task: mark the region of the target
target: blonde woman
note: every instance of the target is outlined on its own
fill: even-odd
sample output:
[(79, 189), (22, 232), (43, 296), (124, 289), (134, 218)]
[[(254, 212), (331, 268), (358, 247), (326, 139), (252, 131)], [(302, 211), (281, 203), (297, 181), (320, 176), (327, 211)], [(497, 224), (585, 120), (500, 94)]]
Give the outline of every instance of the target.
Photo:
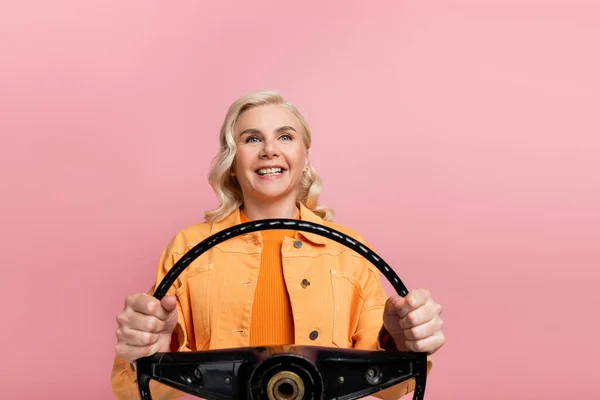
[[(440, 307), (425, 289), (411, 291), (405, 298), (395, 295), (388, 298), (381, 284), (379, 271), (361, 256), (338, 243), (310, 233), (298, 231), (269, 230), (236, 237), (219, 244), (200, 256), (182, 273), (162, 301), (152, 297), (153, 290), (128, 296), (123, 310), (118, 316), (116, 355), (111, 378), (114, 394), (119, 399), (139, 399), (134, 360), (159, 352), (200, 350), (292, 344), (389, 351), (417, 351), (432, 354), (445, 344)], [(321, 187), (320, 179), (310, 162), (311, 134), (308, 124), (298, 110), (275, 92), (255, 92), (242, 97), (230, 106), (220, 133), (220, 150), (210, 173), (209, 181), (219, 199), (219, 207), (206, 212), (206, 221), (182, 229), (165, 248), (159, 261), (155, 285), (159, 283), (171, 267), (192, 247), (214, 233), (243, 222), (269, 218), (296, 218), (332, 227), (366, 244), (359, 234), (332, 221), (332, 210), (318, 204)], [(399, 398), (415, 389), (413, 379), (376, 394), (382, 398)], [(154, 399), (178, 398), (183, 393), (152, 381), (150, 388)]]

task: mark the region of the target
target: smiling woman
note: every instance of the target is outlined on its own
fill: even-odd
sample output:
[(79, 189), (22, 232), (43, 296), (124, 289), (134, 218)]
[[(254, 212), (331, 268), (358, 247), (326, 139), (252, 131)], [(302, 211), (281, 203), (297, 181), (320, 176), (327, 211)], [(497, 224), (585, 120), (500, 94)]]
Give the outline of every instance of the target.
[[(275, 92), (258, 92), (249, 94), (239, 99), (231, 105), (221, 129), (220, 136), (221, 150), (211, 171), (209, 180), (221, 204), (217, 209), (206, 212), (206, 222), (214, 222), (244, 204), (252, 209), (257, 202), (278, 200), (279, 206), (296, 208), (296, 200), (302, 203), (313, 212), (325, 220), (333, 220), (333, 210), (317, 204), (321, 188), (321, 179), (309, 161), (309, 150), (311, 146), (311, 131), (307, 122), (295, 106), (283, 99), (281, 95)], [(278, 167), (283, 169), (282, 174), (271, 177), (283, 177), (287, 179), (278, 186), (282, 191), (277, 197), (266, 196), (252, 197), (260, 194), (251, 182), (256, 183), (256, 173), (265, 174), (257, 168)], [(289, 210), (281, 210), (288, 218), (294, 213)], [(269, 209), (279, 215), (275, 205)], [(286, 183), (287, 191), (281, 189)]]
[[(297, 109), (274, 92), (250, 93), (231, 105), (220, 132), (220, 150), (208, 179), (220, 202), (219, 207), (206, 212), (206, 221), (181, 230), (166, 247), (160, 259), (153, 288), (147, 293), (139, 293), (127, 297), (125, 308), (118, 316), (116, 355), (112, 373), (113, 391), (118, 399), (139, 399), (134, 363), (137, 359), (159, 352), (235, 348), (253, 346), (304, 345), (386, 351), (417, 351), (432, 354), (444, 345), (445, 339), (442, 329), (441, 308), (426, 289), (413, 290), (404, 297), (395, 295), (388, 298), (381, 284), (379, 271), (365, 259), (341, 244), (314, 234), (292, 230), (275, 230), (250, 233), (230, 239), (208, 250), (192, 262), (160, 301), (152, 296), (156, 286), (189, 249), (213, 234), (247, 221), (274, 218), (299, 219), (333, 228), (368, 246), (361, 234), (332, 221), (333, 211), (317, 204), (322, 184), (309, 159), (311, 133), (307, 123)], [(414, 378), (377, 393), (380, 398), (396, 399), (414, 390)], [(183, 393), (152, 381), (151, 388), (152, 398), (163, 399), (178, 397)]]
[[(296, 201), (302, 177), (308, 170), (308, 152), (300, 132), (302, 131), (297, 120), (290, 111), (278, 105), (269, 105), (248, 110), (241, 116), (236, 125), (237, 153), (231, 175), (237, 179), (242, 191), (244, 202), (244, 210), (247, 216), (252, 219), (271, 218), (273, 214), (286, 215), (290, 218), (295, 217), (298, 211)], [(266, 208), (261, 205), (266, 201), (279, 206)]]

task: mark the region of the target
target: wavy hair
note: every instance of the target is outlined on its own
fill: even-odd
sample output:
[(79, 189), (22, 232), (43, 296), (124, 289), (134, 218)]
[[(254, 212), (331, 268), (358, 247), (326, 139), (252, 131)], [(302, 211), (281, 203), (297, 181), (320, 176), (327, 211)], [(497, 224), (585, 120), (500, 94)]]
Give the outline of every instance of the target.
[[(297, 117), (302, 127), (302, 136), (304, 145), (307, 151), (311, 146), (311, 132), (307, 122), (297, 108), (285, 100), (277, 91), (260, 91), (247, 94), (232, 103), (228, 110), (220, 131), (220, 150), (213, 162), (208, 178), (211, 186), (215, 192), (220, 206), (205, 212), (205, 218), (207, 222), (215, 222), (221, 220), (243, 204), (243, 198), (242, 191), (237, 180), (230, 175), (236, 154), (236, 142), (234, 136), (234, 127), (240, 116), (246, 111), (252, 108), (267, 105), (277, 104), (285, 107)], [(332, 221), (334, 214), (331, 208), (318, 205), (318, 199), (320, 195), (322, 186), (321, 180), (313, 166), (309, 164), (307, 172), (302, 176), (297, 200), (317, 215), (327, 221)]]

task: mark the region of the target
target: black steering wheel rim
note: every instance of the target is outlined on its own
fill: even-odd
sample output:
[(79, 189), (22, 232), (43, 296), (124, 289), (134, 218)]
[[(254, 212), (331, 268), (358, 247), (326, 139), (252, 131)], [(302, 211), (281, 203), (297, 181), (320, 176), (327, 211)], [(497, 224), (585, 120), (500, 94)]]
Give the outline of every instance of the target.
[[(268, 230), (294, 230), (316, 234), (337, 242), (353, 250), (366, 259), (378, 269), (401, 297), (408, 295), (408, 290), (402, 281), (395, 272), (379, 255), (359, 241), (335, 229), (320, 224), (307, 221), (291, 219), (264, 219), (238, 224), (213, 234), (196, 245), (183, 255), (169, 270), (155, 289), (153, 296), (160, 300), (167, 294), (170, 288), (179, 276), (194, 260), (213, 247), (225, 241), (235, 237), (253, 232)], [(148, 385), (153, 369), (149, 366), (167, 360), (175, 354), (180, 354), (179, 362), (191, 363), (190, 358), (199, 353), (218, 352), (209, 350), (180, 353), (159, 353), (149, 357), (144, 357), (137, 360), (138, 384), (142, 400), (151, 399)], [(420, 400), (424, 399), (427, 357), (427, 353), (399, 352), (371, 352), (370, 356), (374, 359), (383, 355), (377, 353), (392, 353), (400, 360), (404, 360), (415, 363), (416, 367), (411, 367), (410, 377), (416, 378), (416, 385), (413, 396), (413, 400)], [(289, 352), (299, 348), (312, 349), (317, 347), (305, 346), (284, 346)], [(361, 350), (347, 350), (345, 354), (365, 352)], [(320, 353), (327, 353), (326, 349), (313, 350)], [(354, 399), (359, 397), (346, 397), (342, 398)], [(244, 349), (229, 349), (235, 351)], [(354, 361), (349, 357), (348, 362)], [(249, 353), (252, 348), (247, 348)], [(241, 356), (239, 352), (235, 355)]]
[(408, 293), (407, 288), (392, 268), (372, 250), (360, 242), (341, 232), (323, 225), (306, 221), (291, 219), (264, 219), (239, 224), (225, 229), (214, 234), (193, 247), (169, 270), (154, 292), (154, 297), (160, 300), (164, 297), (179, 275), (198, 257), (211, 248), (229, 239), (245, 234), (258, 231), (282, 229), (287, 230), (295, 230), (313, 233), (335, 241), (355, 251), (373, 264), (383, 274), (399, 295), (405, 297)]

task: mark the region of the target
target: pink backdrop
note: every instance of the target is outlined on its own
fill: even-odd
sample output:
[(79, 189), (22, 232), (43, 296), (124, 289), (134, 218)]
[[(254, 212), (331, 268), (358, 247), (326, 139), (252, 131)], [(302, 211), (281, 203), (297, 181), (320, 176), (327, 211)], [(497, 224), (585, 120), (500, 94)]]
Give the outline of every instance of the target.
[(600, 46), (600, 8), (591, 1), (390, 1), (386, 2), (176, 1), (4, 1), (0, 7), (0, 167), (3, 316), (0, 330), (2, 349), (0, 399), (111, 399), (109, 379), (115, 341), (115, 319), (127, 294), (149, 288), (160, 252), (176, 231), (201, 219), (203, 210), (215, 203), (205, 177), (217, 146), (217, 131), (229, 102), (248, 91), (266, 88), (279, 90), (299, 106), (314, 129), (313, 163), (325, 179), (323, 201), (337, 209), (338, 221), (363, 233), (410, 287), (428, 287), (443, 305), (448, 343), (436, 356), (425, 399), (600, 399), (597, 384), (598, 293), (600, 258)]

